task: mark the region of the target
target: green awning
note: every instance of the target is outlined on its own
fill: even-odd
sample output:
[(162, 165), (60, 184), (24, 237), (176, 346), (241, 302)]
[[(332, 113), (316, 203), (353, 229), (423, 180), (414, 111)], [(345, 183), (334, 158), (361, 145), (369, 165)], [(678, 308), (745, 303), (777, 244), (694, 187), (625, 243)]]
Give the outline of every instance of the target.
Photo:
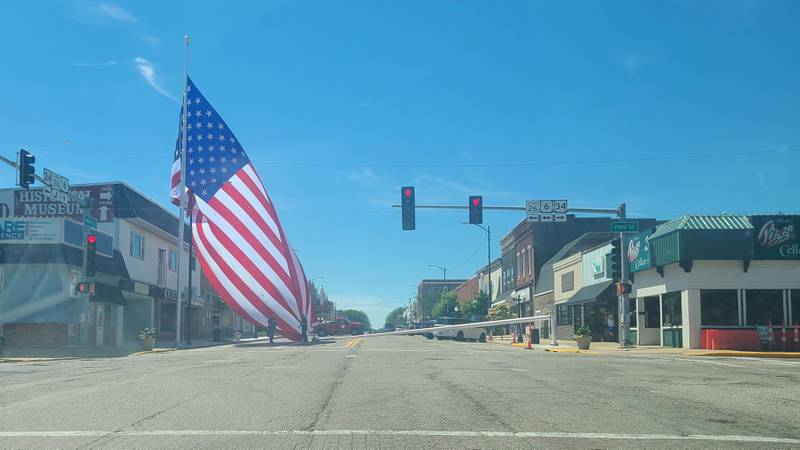
[(578, 290), (572, 297), (562, 304), (563, 305), (576, 306), (581, 304), (594, 302), (597, 298), (602, 296), (607, 293), (609, 293), (614, 283), (610, 280), (584, 287)]

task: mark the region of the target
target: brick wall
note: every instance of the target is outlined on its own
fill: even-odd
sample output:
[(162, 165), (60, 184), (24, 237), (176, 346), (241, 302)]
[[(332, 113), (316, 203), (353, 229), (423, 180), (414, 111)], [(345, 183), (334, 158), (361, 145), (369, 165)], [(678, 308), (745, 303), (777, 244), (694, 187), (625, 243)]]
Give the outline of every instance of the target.
[(64, 323), (7, 323), (3, 325), (3, 335), (5, 339), (5, 346), (9, 348), (63, 348), (67, 347), (68, 341), (68, 324)]

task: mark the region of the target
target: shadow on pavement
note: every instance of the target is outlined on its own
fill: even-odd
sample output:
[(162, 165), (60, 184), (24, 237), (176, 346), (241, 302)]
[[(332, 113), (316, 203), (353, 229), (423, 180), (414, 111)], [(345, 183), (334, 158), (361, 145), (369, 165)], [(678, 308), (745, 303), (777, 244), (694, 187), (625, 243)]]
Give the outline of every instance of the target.
[(249, 348), (262, 347), (274, 347), (297, 346), (312, 346), (319, 345), (332, 344), (336, 342), (333, 340), (323, 340), (318, 342), (312, 342), (304, 343), (300, 342), (284, 341), (274, 342), (272, 345), (265, 341), (247, 342), (242, 342), (233, 344), (238, 347), (245, 347)]

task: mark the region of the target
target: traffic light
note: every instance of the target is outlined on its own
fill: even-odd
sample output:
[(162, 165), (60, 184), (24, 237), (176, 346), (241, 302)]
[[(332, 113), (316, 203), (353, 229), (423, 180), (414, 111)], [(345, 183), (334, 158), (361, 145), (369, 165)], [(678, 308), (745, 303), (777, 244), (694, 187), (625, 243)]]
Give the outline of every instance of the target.
[(95, 283), (87, 282), (79, 282), (77, 285), (77, 293), (82, 294), (91, 294), (89, 295), (95, 294)]
[(89, 234), (87, 237), (86, 249), (87, 253), (86, 276), (95, 276), (96, 268), (96, 248), (97, 236), (93, 234)]
[(621, 269), (621, 242), (620, 238), (614, 238), (611, 242), (612, 247), (610, 257), (609, 259), (611, 276), (612, 280), (619, 282), (622, 278)]
[(483, 208), (482, 196), (469, 196), (469, 224), (482, 224)]
[(402, 230), (415, 230), (415, 192), (413, 186), (405, 186), (401, 188), (402, 223)]
[(17, 167), (18, 171), (17, 178), (17, 185), (26, 189), (35, 182), (35, 168), (33, 165), (35, 162), (35, 157), (31, 153), (24, 149), (20, 149), (18, 156)]

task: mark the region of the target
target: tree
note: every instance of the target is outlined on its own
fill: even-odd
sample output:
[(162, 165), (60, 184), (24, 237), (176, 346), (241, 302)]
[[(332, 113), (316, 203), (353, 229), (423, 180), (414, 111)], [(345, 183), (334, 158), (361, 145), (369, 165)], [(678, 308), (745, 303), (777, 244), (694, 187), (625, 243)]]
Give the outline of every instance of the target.
[(385, 324), (390, 324), (396, 326), (401, 325), (405, 325), (406, 323), (405, 311), (405, 307), (398, 307), (389, 313), (386, 318)]
[(455, 310), (458, 303), (457, 296), (455, 291), (450, 291), (441, 295), (441, 296), (432, 309), (432, 313), (435, 318), (447, 316), (449, 317), (458, 315)]
[(363, 323), (366, 330), (371, 328), (370, 322), (368, 316), (364, 312), (360, 310), (351, 309), (341, 310), (341, 315), (347, 318), (348, 320)]
[(489, 312), (489, 320), (496, 320), (509, 319), (514, 317), (513, 313), (507, 304), (503, 303), (496, 305), (492, 306)]
[(422, 298), (418, 297), (418, 303), (419, 311), (421, 311), (421, 315), (424, 319), (428, 319), (432, 317), (433, 308), (440, 298), (434, 294), (425, 294), (421, 297)]
[(464, 317), (474, 321), (482, 321), (486, 319), (489, 302), (488, 295), (480, 291), (473, 299), (463, 305), (461, 309)]

